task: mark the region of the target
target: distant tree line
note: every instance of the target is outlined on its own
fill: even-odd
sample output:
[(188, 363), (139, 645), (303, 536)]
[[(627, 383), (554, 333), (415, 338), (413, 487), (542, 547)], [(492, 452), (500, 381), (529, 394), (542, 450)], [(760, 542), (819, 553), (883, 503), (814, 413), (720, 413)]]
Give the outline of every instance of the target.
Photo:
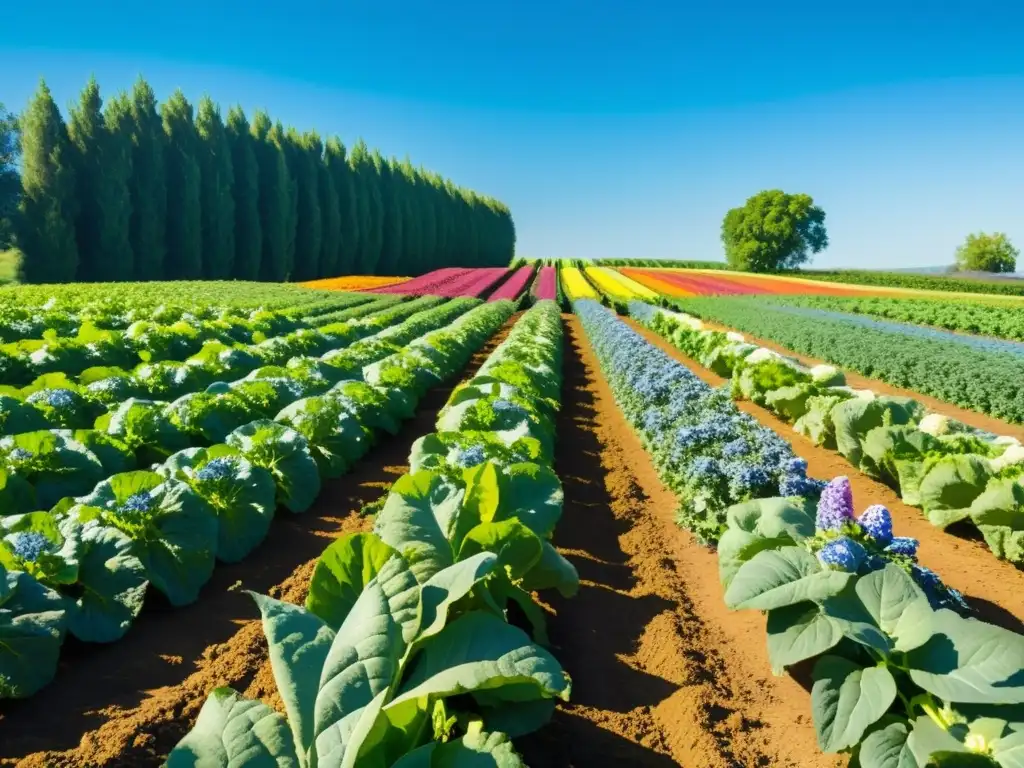
[(348, 150), (339, 139), (287, 128), (260, 110), (249, 119), (240, 107), (232, 107), (224, 118), (218, 105), (205, 96), (194, 109), (180, 89), (160, 106), (150, 85), (140, 78), (129, 93), (120, 93), (104, 105), (96, 79), (90, 80), (65, 121), (44, 81), (15, 126), (0, 127), (0, 151), (16, 154), (18, 147), (4, 147), (3, 135), (20, 136), (20, 181), (15, 183), (16, 210), (1, 193), (10, 182), (0, 155), (0, 241), (6, 232), (22, 252), (21, 279), (26, 282), (110, 281), (177, 279), (307, 280), (344, 274), (415, 275), (443, 266), (505, 266), (514, 255), (515, 229), (509, 209), (498, 201), (457, 186), (437, 174), (373, 151), (361, 139)]

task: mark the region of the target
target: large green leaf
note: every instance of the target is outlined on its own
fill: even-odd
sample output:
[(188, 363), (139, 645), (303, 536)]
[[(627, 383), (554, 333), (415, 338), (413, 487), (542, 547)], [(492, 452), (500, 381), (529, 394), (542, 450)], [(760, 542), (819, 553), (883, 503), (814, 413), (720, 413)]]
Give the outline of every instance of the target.
[(992, 474), (984, 458), (972, 455), (952, 455), (942, 457), (923, 476), (919, 487), (920, 503), (934, 525), (945, 527), (968, 516), (972, 504), (983, 492)]
[(247, 768), (300, 768), (300, 763), (285, 718), (260, 702), (246, 699), (231, 688), (223, 687), (214, 690), (203, 705), (195, 726), (174, 748), (168, 757), (166, 768), (229, 768), (243, 765)]
[(859, 757), (861, 768), (921, 768), (907, 743), (909, 732), (906, 724), (902, 722), (895, 722), (868, 734), (860, 746)]
[(469, 612), (450, 623), (424, 646), (393, 704), (422, 696), (446, 696), (473, 691), (488, 690), (497, 696), (519, 701), (556, 697), (568, 700), (571, 684), (568, 676), (550, 653), (531, 642), (526, 634), (492, 614), (481, 612)]
[(462, 738), (445, 743), (431, 742), (405, 755), (393, 764), (391, 768), (525, 768), (525, 764), (516, 752), (512, 743), (505, 734), (498, 732), (483, 732), (478, 727), (472, 729)]
[(882, 569), (874, 571), (858, 579), (855, 585), (855, 591), (861, 602), (879, 628), (889, 635), (896, 635), (904, 613), (915, 603), (926, 599), (923, 593), (910, 576), (902, 568), (890, 563)]
[(973, 619), (966, 619), (949, 610), (935, 611), (933, 618), (933, 635), (926, 643), (908, 652), (907, 661), (911, 677), (916, 684), (945, 701), (984, 704), (1024, 704), (1024, 637), (1008, 630)]
[(289, 510), (297, 513), (306, 511), (320, 493), (321, 480), (318, 468), (305, 437), (295, 430), (269, 420), (257, 420), (238, 428), (226, 437), (226, 443), (239, 449), (252, 464), (267, 470), (273, 475), (277, 490), (278, 501)]
[(819, 745), (828, 754), (852, 747), (860, 741), (865, 731), (885, 714), (898, 694), (896, 682), (886, 667), (864, 667), (839, 656), (823, 656), (814, 667), (815, 681), (812, 690), (812, 707)]
[(270, 658), (276, 685), (284, 703), (293, 738), (301, 762), (305, 764), (304, 757), (313, 743), (314, 732), (313, 711), (319, 687), (321, 672), (336, 633), (314, 614), (297, 606), (250, 592), (261, 612), (264, 632), (268, 642)]
[(561, 555), (549, 541), (543, 541), (540, 560), (527, 572), (521, 584), (525, 590), (533, 590), (556, 589), (565, 597), (573, 597), (578, 591), (580, 582), (577, 570), (566, 558)]
[(973, 521), (982, 532), (988, 545), (996, 556), (1016, 562), (1024, 561), (1024, 548), (1022, 540), (1024, 536), (1024, 487), (1020, 478), (998, 478), (990, 481), (985, 490), (971, 503), (970, 514)]
[(782, 675), (786, 667), (814, 657), (834, 647), (844, 636), (842, 623), (825, 614), (817, 604), (810, 602), (802, 602), (768, 611), (767, 621), (768, 649), (773, 674)]
[(725, 602), (730, 609), (754, 609), (765, 610), (787, 606), (807, 600), (818, 601), (839, 593), (852, 578), (854, 574), (822, 569), (814, 555), (799, 547), (787, 547), (780, 550), (762, 551), (740, 567), (725, 593)]
[(415, 640), (421, 642), (439, 633), (444, 627), (450, 606), (469, 593), (476, 584), (492, 572), (501, 560), (491, 552), (483, 551), (468, 557), (434, 575), (422, 586), (421, 597), (420, 625)]
[(305, 606), (333, 628), (339, 628), (366, 585), (375, 577), (390, 558), (397, 555), (396, 551), (374, 534), (366, 532), (346, 535), (334, 541), (320, 556), (311, 579)]
[(523, 462), (507, 466), (502, 486), (501, 503), (496, 519), (516, 518), (542, 538), (550, 538), (561, 516), (564, 496), (560, 480), (553, 470), (541, 464), (530, 462)]
[(483, 552), (495, 553), (501, 565), (508, 570), (512, 579), (519, 580), (541, 559), (543, 547), (541, 539), (532, 531), (515, 518), (498, 522), (484, 522), (471, 529), (464, 538), (458, 556), (460, 560), (468, 558)]
[(66, 626), (66, 616), (63, 599), (54, 591), (46, 587), (24, 572), (10, 572), (0, 567), (0, 698), (22, 698), (30, 696), (51, 681), (55, 673)]

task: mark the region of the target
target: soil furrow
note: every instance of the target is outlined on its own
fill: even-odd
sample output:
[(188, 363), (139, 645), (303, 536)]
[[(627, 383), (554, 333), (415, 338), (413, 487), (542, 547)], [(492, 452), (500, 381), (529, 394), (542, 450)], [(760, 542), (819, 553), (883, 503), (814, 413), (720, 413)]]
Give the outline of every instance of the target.
[[(412, 442), (434, 429), (437, 413), (444, 405), (454, 386), (438, 386), (422, 399), (415, 418), (405, 423), (397, 436), (380, 435), (380, 444), (340, 479), (327, 482), (312, 509), (300, 516), (278, 515), (266, 540), (243, 563), (219, 564), (196, 604), (175, 609), (150, 596), (143, 612), (124, 639), (108, 646), (87, 646), (69, 641), (55, 681), (28, 701), (5, 701), (0, 711), (0, 764), (39, 768), (122, 768), (161, 765), (169, 751), (191, 727), (209, 691), (223, 684), (278, 705), (258, 612), (251, 598), (241, 590), (254, 590), (295, 604), (304, 601), (316, 559), (335, 537), (368, 528), (371, 520), (358, 514), (406, 470)], [(469, 378), (507, 335), (519, 313), (509, 320), (472, 358), (462, 379)]]
[[(938, 573), (947, 584), (961, 591), (975, 610), (977, 617), (1024, 634), (1024, 572), (1011, 563), (995, 558), (974, 527), (967, 524), (951, 527), (948, 533), (932, 525), (920, 510), (902, 502), (897, 492), (865, 475), (835, 451), (818, 446), (769, 411), (749, 401), (738, 401), (739, 408), (779, 434), (791, 444), (795, 454), (808, 461), (808, 475), (821, 479), (845, 475), (850, 479), (856, 506), (859, 510), (876, 503), (885, 505), (892, 513), (895, 535), (914, 537), (920, 541), (919, 562)], [(650, 342), (681, 363), (707, 383), (715, 387), (727, 381), (688, 357), (669, 342), (630, 319), (629, 324)]]
[(573, 677), (572, 703), (559, 707), (552, 724), (518, 743), (531, 766), (670, 765), (717, 768), (833, 766), (842, 763), (819, 753), (811, 722), (808, 693), (793, 678), (771, 676), (766, 649), (763, 617), (756, 612), (734, 613), (724, 607), (715, 556), (673, 522), (676, 499), (661, 483), (645, 450), (621, 415), (576, 317), (565, 316), (567, 327), (563, 404), (559, 422), (556, 468), (565, 489), (565, 508), (554, 542), (581, 573), (581, 591), (575, 598), (551, 598), (550, 633), (555, 653)]

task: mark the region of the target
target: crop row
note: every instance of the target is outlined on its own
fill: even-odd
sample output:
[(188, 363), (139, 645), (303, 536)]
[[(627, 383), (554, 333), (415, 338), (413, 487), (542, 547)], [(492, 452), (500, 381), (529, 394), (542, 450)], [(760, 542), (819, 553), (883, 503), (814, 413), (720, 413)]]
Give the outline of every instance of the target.
[(560, 281), (566, 296), (571, 302), (580, 299), (599, 299), (599, 294), (586, 278), (582, 270), (576, 267), (562, 267), (559, 271)]
[(1010, 296), (1024, 296), (1024, 284), (1021, 280), (1012, 278), (992, 280), (985, 280), (934, 275), (925, 275), (890, 272), (877, 272), (861, 270), (827, 271), (808, 271), (784, 274), (817, 281), (936, 291), (966, 293), (979, 293)]
[[(175, 606), (193, 602), (211, 575), (216, 559), (231, 563), (245, 557), (265, 538), (276, 507), (305, 512), (319, 493), (323, 479), (337, 477), (368, 450), (376, 433), (397, 431), (399, 421), (412, 417), (417, 402), (431, 385), (451, 377), (512, 313), (511, 303), (493, 303), (473, 309), (449, 325), (447, 317), (434, 324), (448, 327), (430, 332), (401, 349), (389, 344), (369, 345), (363, 356), (377, 361), (365, 367), (366, 376), (325, 380), (313, 386), (299, 375), (281, 377), (279, 390), (267, 380), (257, 380), (280, 408), (273, 420), (253, 406), (248, 422), (223, 434), (224, 423), (211, 418), (205, 425), (222, 427), (199, 447), (183, 448), (169, 438), (175, 425), (155, 408), (126, 404), (124, 437), (139, 436), (172, 455), (149, 470), (118, 472), (99, 482), (89, 494), (64, 497), (52, 510), (0, 517), (0, 572), (4, 587), (0, 609), (0, 691), (4, 697), (27, 697), (51, 680), (66, 631), (88, 642), (111, 642), (129, 630), (151, 583)], [(14, 468), (45, 465), (57, 474), (78, 451), (63, 434), (44, 432), (4, 439), (5, 464)], [(243, 387), (226, 386), (217, 399), (234, 397)], [(18, 442), (32, 439), (37, 455)]]
[[(871, 505), (857, 516), (849, 482), (842, 476), (824, 484), (802, 481), (772, 496), (760, 495), (728, 508), (717, 550), (720, 576), (728, 608), (766, 611), (767, 649), (775, 675), (797, 664), (812, 664), (811, 705), (819, 746), (826, 753), (848, 753), (859, 768), (915, 768), (968, 765), (1019, 766), (1024, 728), (1019, 705), (1024, 703), (1024, 636), (962, 615), (962, 598), (916, 561), (918, 541), (893, 535), (891, 515), (882, 505)], [(649, 409), (675, 409), (699, 419), (706, 413), (729, 413), (726, 403), (709, 405), (656, 370), (633, 373), (635, 361), (663, 356), (605, 309), (585, 300), (575, 306), (623, 413), (647, 445), (663, 478), (681, 494), (687, 493), (666, 469), (657, 436), (644, 413)], [(721, 440), (708, 437), (702, 450), (690, 453), (690, 465), (718, 461)], [(711, 390), (733, 407), (725, 392)]]
[(445, 268), (433, 271), (400, 284), (370, 290), (374, 293), (396, 293), (408, 295), (436, 295), (450, 297), (466, 296), (479, 297), (492, 287), (508, 273), (507, 268)]
[(1024, 448), (1017, 439), (980, 432), (940, 414), (929, 414), (924, 406), (910, 398), (884, 396), (847, 387), (842, 372), (831, 366), (805, 367), (797, 361), (744, 341), (740, 335), (704, 329), (698, 319), (636, 303), (629, 305), (632, 315), (705, 367), (731, 379), (732, 396), (750, 400), (772, 411), (816, 444), (838, 451), (862, 472), (895, 488), (904, 502), (921, 508), (932, 523), (943, 528), (966, 519), (976, 525), (997, 557), (1024, 564)]
[[(19, 397), (10, 387), (24, 386), (25, 393), (62, 386), (76, 378), (79, 383), (92, 385), (93, 391), (121, 393), (138, 389), (153, 396), (171, 396), (189, 391), (203, 380), (203, 371), (229, 366), (250, 368), (282, 362), (293, 354), (323, 350), (362, 338), (444, 300), (438, 297), (422, 297), (416, 300), (382, 307), (369, 316), (312, 327), (272, 313), (254, 313), (252, 320), (229, 323), (221, 321), (200, 322), (180, 320), (167, 326), (139, 319), (124, 331), (102, 330), (86, 324), (74, 337), (49, 337), (36, 341), (24, 341), (0, 346), (0, 380), (8, 396)], [(244, 338), (253, 339), (253, 343), (243, 343)]]
[[(571, 595), (579, 585), (577, 573), (548, 542), (562, 511), (562, 489), (550, 463), (560, 385), (561, 326), (557, 305), (543, 301), (525, 314), (472, 380), (456, 389), (438, 418), (437, 431), (418, 440), (410, 457), (410, 472), (395, 482), (371, 532), (346, 536), (332, 544), (317, 563), (304, 609), (256, 594), (284, 715), (225, 687), (212, 691), (193, 730), (170, 753), (168, 768), (191, 766), (319, 765), (392, 767), (482, 765), (523, 766), (509, 739), (539, 728), (551, 715), (556, 699), (568, 699), (571, 680), (544, 647), (543, 613), (529, 591), (556, 587)], [(533, 637), (507, 621), (512, 602), (528, 617)]]
[(1015, 355), (985, 352), (965, 346), (873, 328), (829, 317), (807, 317), (780, 310), (774, 305), (756, 299), (679, 299), (676, 306), (693, 315), (771, 340), (798, 353), (826, 360), (833, 364), (964, 407), (1016, 423), (1024, 423), (1024, 359)]
[(962, 333), (979, 334), (1004, 339), (1024, 341), (1024, 307), (1018, 303), (1010, 304), (989, 300), (961, 298), (951, 300), (934, 298), (832, 297), (789, 297), (781, 301), (789, 305), (851, 313), (900, 322), (941, 328)]
[(646, 287), (615, 270), (609, 268), (588, 266), (584, 271), (586, 276), (599, 291), (613, 299), (620, 301), (628, 301), (634, 298), (653, 300), (658, 298), (658, 294)]
[(508, 279), (496, 289), (487, 300), (492, 301), (506, 299), (515, 301), (520, 298), (521, 294), (533, 275), (533, 267), (529, 264), (518, 269), (509, 276)]

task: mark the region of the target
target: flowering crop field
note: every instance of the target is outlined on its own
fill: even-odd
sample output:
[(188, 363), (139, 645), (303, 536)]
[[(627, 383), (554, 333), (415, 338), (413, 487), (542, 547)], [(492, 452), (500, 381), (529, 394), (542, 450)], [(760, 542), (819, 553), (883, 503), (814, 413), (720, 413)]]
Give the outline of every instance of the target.
[(1019, 766), (1024, 726), (1024, 342), (1011, 301), (892, 292), (889, 288), (710, 270), (525, 265), (516, 269), (451, 267), (410, 278), (342, 277), (301, 285), (226, 283), (36, 286), (0, 290), (0, 762), (25, 765), (258, 766), (666, 765), (909, 768), (951, 765)]

